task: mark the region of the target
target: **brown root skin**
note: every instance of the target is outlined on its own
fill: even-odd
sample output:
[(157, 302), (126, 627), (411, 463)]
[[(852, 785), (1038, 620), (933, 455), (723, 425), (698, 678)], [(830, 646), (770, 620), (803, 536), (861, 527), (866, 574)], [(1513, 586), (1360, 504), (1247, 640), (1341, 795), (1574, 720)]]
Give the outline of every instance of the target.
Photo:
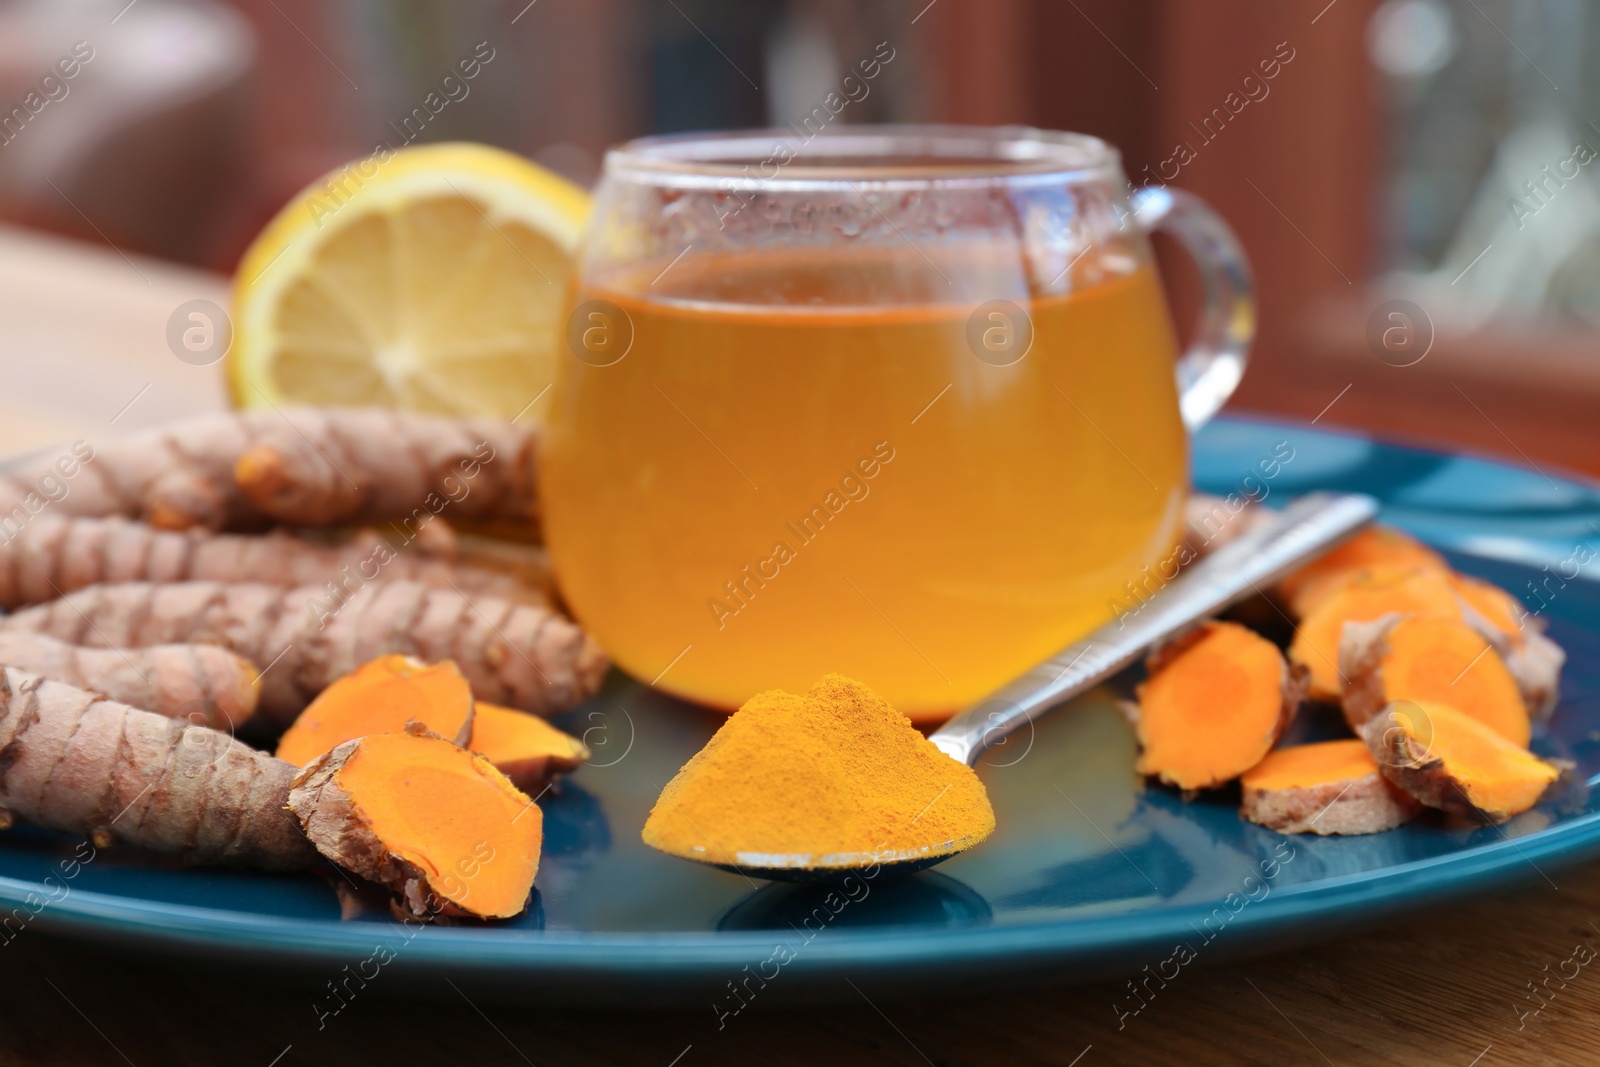
[(0, 607), (11, 608), (44, 602), (97, 583), (193, 581), (260, 582), (289, 587), (312, 586), (358, 587), (371, 579), (415, 581), (433, 588), (454, 589), (471, 596), (494, 596), (514, 602), (549, 606), (553, 601), (553, 582), (547, 569), (486, 566), (440, 554), (439, 537), (454, 539), (441, 519), (395, 526), (388, 538), (369, 530), (341, 543), (313, 540), (280, 531), (264, 534), (216, 534), (197, 529), (175, 532), (118, 517), (89, 518), (45, 513), (37, 517), (0, 546)]
[(1346, 622), (1343, 628), (1339, 649), (1339, 668), (1345, 680), (1340, 707), (1349, 726), (1359, 737), (1364, 726), (1388, 704), (1379, 667), (1387, 648), (1384, 638), (1392, 626), (1403, 616), (1392, 613), (1370, 621)]
[(1537, 630), (1525, 630), (1522, 647), (1510, 649), (1503, 653), (1508, 667), (1520, 686), (1524, 699), (1534, 717), (1540, 720), (1548, 719), (1558, 704), (1560, 693), (1560, 677), (1566, 658), (1564, 650), (1554, 641)]
[(1561, 674), (1567, 655), (1559, 645), (1543, 633), (1536, 621), (1514, 633), (1508, 633), (1463, 599), (1463, 618), (1493, 645), (1516, 680), (1532, 718), (1542, 721), (1548, 718), (1559, 702)]
[(1192, 493), (1187, 500), (1185, 514), (1184, 542), (1194, 557), (1198, 558), (1213, 552), (1272, 518), (1274, 512), (1253, 503), (1245, 503), (1237, 510), (1230, 508), (1226, 499), (1207, 494)]
[[(1223, 785), (1256, 765), (1271, 749), (1297, 713), (1306, 696), (1307, 670), (1287, 663), (1274, 645), (1234, 622), (1207, 622), (1152, 652), (1146, 663), (1149, 679), (1138, 688), (1138, 704), (1125, 710), (1132, 718), (1141, 748), (1137, 770), (1190, 793)], [(1252, 655), (1254, 665), (1273, 673), (1251, 696), (1272, 702), (1266, 718), (1251, 725), (1247, 736), (1232, 736), (1212, 721), (1224, 707), (1215, 701), (1241, 701), (1244, 693), (1195, 694), (1186, 690), (1182, 677), (1168, 672), (1191, 670), (1197, 657), (1214, 657), (1217, 640), (1231, 642), (1235, 651)], [(1169, 689), (1194, 703), (1171, 712), (1162, 706)], [(1164, 731), (1175, 726), (1186, 735), (1181, 739), (1165, 738)], [(1214, 752), (1215, 744), (1225, 740), (1234, 748), (1227, 752)]]
[(74, 644), (125, 649), (162, 643), (189, 642), (220, 644), (263, 668), (259, 726), (282, 731), (313, 698), (335, 680), (377, 656), (396, 652), (428, 662), (455, 660), (479, 699), (547, 715), (576, 706), (597, 692), (608, 665), (596, 642), (570, 620), (549, 610), (405, 582), (376, 581), (339, 601), (320, 588), (287, 589), (262, 584), (194, 582), (92, 586), (0, 619), (0, 630), (44, 633)]
[(1515, 597), (1491, 583), (1470, 576), (1452, 572), (1449, 578), (1459, 597), (1484, 623), (1501, 632), (1513, 644), (1521, 644), (1524, 629), (1530, 627), (1542, 632), (1543, 620), (1529, 615)]
[[(1414, 816), (1421, 805), (1385, 780), (1360, 740), (1317, 743), (1277, 750), (1241, 778), (1241, 816), (1282, 833), (1313, 833), (1323, 835), (1355, 835), (1379, 832), (1399, 826)], [(1298, 764), (1286, 773), (1285, 764)]]
[(466, 747), (485, 757), (518, 788), (531, 796), (536, 796), (563, 774), (574, 771), (590, 758), (591, 752), (582, 741), (557, 729), (538, 717), (514, 710), (480, 702), (475, 705), (471, 737)]
[(254, 437), (234, 462), (233, 473), (240, 492), (259, 512), (282, 522), (305, 525), (396, 520), (451, 508), (453, 518), (530, 520), (534, 513), (534, 432), (503, 421), (459, 419), (373, 409), (299, 408), (284, 412), (296, 425), (284, 426), (282, 417)]
[(465, 745), (473, 733), (474, 703), (469, 683), (451, 660), (431, 665), (405, 655), (389, 655), (376, 658), (331, 683), (306, 707), (280, 739), (275, 755), (296, 766), (303, 766), (346, 741), (373, 734), (403, 732), (413, 723), (458, 745)]
[[(50, 506), (56, 514), (137, 518), (163, 528), (259, 529), (275, 521), (311, 525), (399, 521), (443, 509), (430, 502), (430, 494), (449, 507), (453, 518), (528, 522), (534, 511), (535, 432), (509, 423), (360, 408), (291, 408), (205, 414), (115, 440), (77, 444), (69, 455), (52, 455), (0, 477), (0, 513), (8, 513), (39, 493), (40, 478), (70, 478), (71, 492)], [(248, 454), (244, 482), (236, 481), (235, 469)]]
[(222, 864), (274, 870), (303, 870), (316, 864), (316, 853), (286, 809), (294, 768), (215, 731), (104, 700), (75, 688), (5, 667), (0, 680), (0, 809), (41, 827), (89, 836), (98, 846), (115, 841), (179, 857), (195, 864)]
[[(1528, 711), (1513, 675), (1488, 638), (1464, 621), (1391, 615), (1370, 621), (1345, 623), (1340, 645), (1340, 669), (1345, 682), (1341, 706), (1347, 722), (1356, 733), (1393, 701), (1450, 702), (1518, 745), (1527, 746), (1532, 728)], [(1433, 677), (1424, 672), (1419, 679), (1416, 656), (1426, 655)], [(1404, 651), (1394, 648), (1398, 640)]]
[(1392, 786), (1376, 770), (1365, 777), (1289, 790), (1269, 791), (1244, 787), (1241, 792), (1241, 815), (1250, 821), (1285, 834), (1310, 833), (1322, 835), (1361, 835), (1385, 831), (1402, 825), (1414, 817), (1421, 805), (1408, 795)]
[[(398, 915), (425, 920), (454, 917), (481, 919), (508, 919), (524, 910), (537, 872), (542, 816), (540, 809), (487, 762), (414, 724), (404, 734), (378, 735), (349, 741), (313, 761), (296, 776), (287, 803), (318, 851), (343, 868), (391, 890)], [(444, 762), (470, 766), (478, 785), (472, 798), (453, 797), (456, 807), (515, 806), (493, 841), (437, 840), (438, 827), (418, 828), (414, 822), (387, 813), (395, 787), (394, 778), (406, 783)], [(374, 759), (388, 776), (356, 782), (355, 761)], [(408, 837), (404, 845), (384, 839), (387, 832)], [(490, 876), (487, 868), (496, 862), (502, 866)], [(504, 884), (489, 885), (488, 877), (505, 880)], [(432, 798), (420, 797), (413, 802), (426, 805)]]
[[(1503, 823), (1559, 791), (1569, 767), (1543, 761), (1461, 713), (1447, 707), (1396, 702), (1366, 724), (1361, 734), (1385, 778), (1425, 806), (1490, 823)], [(1484, 749), (1495, 758), (1493, 786), (1473, 778)], [(1477, 751), (1458, 756), (1462, 738)]]
[(98, 694), (112, 701), (230, 733), (252, 721), (259, 699), (262, 684), (254, 664), (218, 646), (194, 644), (159, 645), (141, 649), (95, 649), (69, 644), (41, 634), (0, 630), (0, 663)]

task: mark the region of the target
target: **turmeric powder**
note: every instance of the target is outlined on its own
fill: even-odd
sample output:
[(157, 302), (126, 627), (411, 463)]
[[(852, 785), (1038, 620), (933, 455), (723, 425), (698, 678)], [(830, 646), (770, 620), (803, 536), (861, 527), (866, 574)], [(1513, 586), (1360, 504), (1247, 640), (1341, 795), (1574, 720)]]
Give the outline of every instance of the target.
[(942, 753), (901, 714), (866, 686), (840, 675), (828, 675), (803, 696), (776, 690), (754, 695), (666, 785), (643, 827), (644, 843), (671, 855), (716, 864), (814, 868), (839, 866), (844, 857), (868, 856), (881, 863), (937, 857), (967, 848), (988, 836), (996, 822), (984, 788), (972, 769)]

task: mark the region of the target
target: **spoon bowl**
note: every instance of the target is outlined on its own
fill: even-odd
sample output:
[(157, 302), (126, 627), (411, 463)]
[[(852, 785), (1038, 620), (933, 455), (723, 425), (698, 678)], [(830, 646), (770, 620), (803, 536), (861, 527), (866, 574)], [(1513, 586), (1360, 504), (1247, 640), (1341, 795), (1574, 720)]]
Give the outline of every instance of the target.
[(868, 880), (903, 877), (931, 867), (956, 854), (974, 846), (986, 835), (969, 835), (942, 844), (927, 846), (915, 851), (901, 850), (894, 852), (840, 852), (818, 856), (811, 854), (738, 854), (741, 864), (711, 862), (712, 866), (729, 872), (771, 880), (796, 883), (836, 882), (854, 874)]

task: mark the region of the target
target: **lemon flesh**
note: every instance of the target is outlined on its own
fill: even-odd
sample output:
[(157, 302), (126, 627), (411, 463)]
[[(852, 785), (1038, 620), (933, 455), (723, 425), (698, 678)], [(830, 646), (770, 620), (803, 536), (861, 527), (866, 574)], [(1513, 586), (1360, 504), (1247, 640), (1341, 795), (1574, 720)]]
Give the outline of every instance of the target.
[(580, 233), (590, 211), (590, 198), (581, 188), (513, 154), (478, 144), (439, 144), (372, 156), (334, 171), (302, 191), (262, 232), (241, 261), (234, 287), (234, 343), (226, 361), (231, 400), (240, 407), (292, 404), (367, 405), (458, 415), (516, 417), (538, 398), (553, 380)]

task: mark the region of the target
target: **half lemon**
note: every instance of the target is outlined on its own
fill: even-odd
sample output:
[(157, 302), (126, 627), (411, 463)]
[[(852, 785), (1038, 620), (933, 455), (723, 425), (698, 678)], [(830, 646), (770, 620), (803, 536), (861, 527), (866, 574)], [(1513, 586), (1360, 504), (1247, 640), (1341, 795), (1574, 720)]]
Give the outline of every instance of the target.
[(379, 406), (458, 415), (517, 417), (549, 387), (564, 332), (562, 320), (580, 231), (590, 212), (590, 198), (582, 188), (509, 152), (477, 144), (448, 143), (382, 152), (339, 168), (305, 189), (270, 222), (241, 260), (234, 286), (234, 342), (227, 358), (227, 378), (232, 401), (242, 407), (299, 403)]

